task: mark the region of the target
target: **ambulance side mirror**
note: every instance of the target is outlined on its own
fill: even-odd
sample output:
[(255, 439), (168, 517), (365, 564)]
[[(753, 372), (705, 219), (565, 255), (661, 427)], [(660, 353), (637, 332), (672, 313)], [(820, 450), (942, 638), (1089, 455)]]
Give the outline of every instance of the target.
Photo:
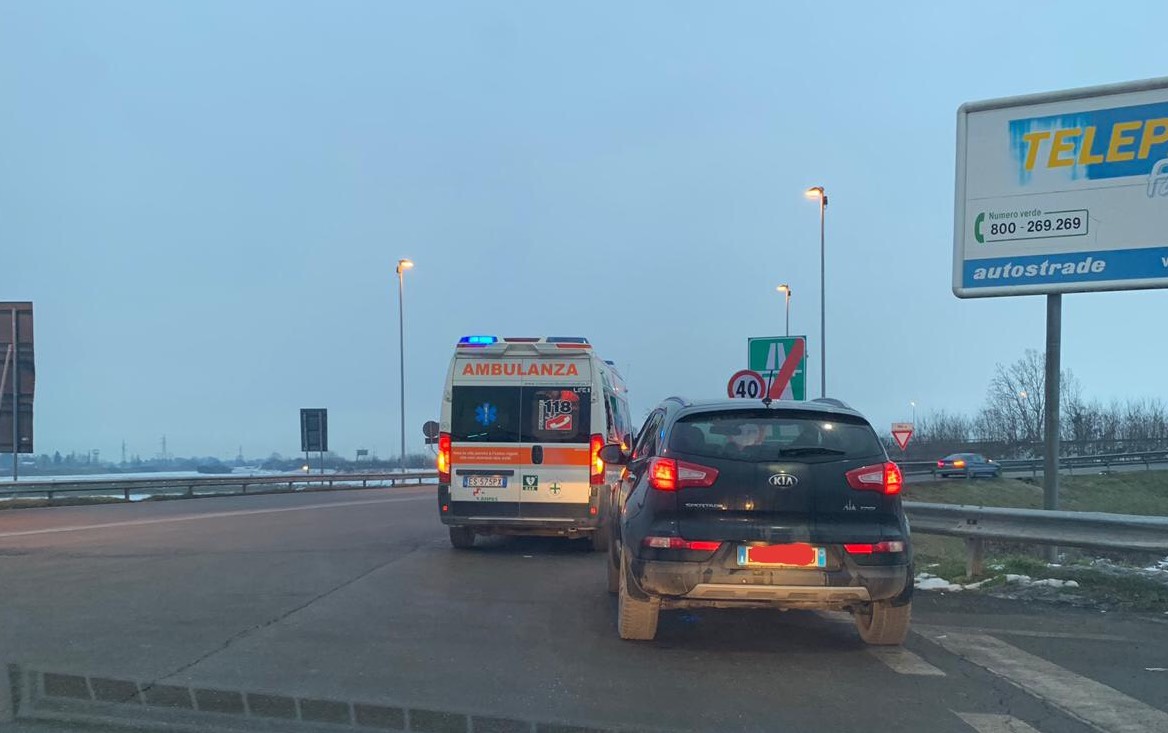
[(621, 450), (621, 446), (617, 444), (609, 444), (602, 447), (599, 452), (599, 458), (609, 465), (624, 465), (627, 461), (627, 455)]

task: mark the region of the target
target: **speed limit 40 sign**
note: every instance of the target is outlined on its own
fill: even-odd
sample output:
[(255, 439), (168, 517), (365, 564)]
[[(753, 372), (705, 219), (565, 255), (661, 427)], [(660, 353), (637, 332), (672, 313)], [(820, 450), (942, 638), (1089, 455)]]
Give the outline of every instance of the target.
[(751, 370), (741, 370), (732, 375), (728, 384), (728, 396), (732, 398), (761, 399), (766, 392), (766, 382), (758, 372)]

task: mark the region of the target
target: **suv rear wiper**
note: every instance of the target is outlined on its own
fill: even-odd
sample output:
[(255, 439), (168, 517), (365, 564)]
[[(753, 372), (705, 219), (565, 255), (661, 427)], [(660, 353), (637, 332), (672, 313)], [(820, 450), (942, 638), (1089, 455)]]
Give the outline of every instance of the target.
[(781, 456), (824, 455), (846, 455), (846, 451), (824, 447), (812, 446), (806, 447), (797, 447), (780, 449), (779, 454)]

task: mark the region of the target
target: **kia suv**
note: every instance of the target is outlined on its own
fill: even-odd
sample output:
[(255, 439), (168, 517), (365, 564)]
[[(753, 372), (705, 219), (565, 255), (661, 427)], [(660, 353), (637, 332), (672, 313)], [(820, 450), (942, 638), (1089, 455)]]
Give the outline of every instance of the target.
[(609, 591), (619, 594), (618, 631), (623, 639), (654, 639), (660, 610), (691, 608), (752, 608), (843, 610), (852, 613), (861, 638), (869, 644), (899, 645), (909, 628), (914, 575), (909, 527), (901, 505), (902, 475), (865, 417), (835, 399), (798, 402), (731, 400), (693, 402), (671, 397), (651, 412), (629, 454), (614, 444), (601, 449), (603, 460), (625, 465), (624, 477), (616, 489), (609, 561)]

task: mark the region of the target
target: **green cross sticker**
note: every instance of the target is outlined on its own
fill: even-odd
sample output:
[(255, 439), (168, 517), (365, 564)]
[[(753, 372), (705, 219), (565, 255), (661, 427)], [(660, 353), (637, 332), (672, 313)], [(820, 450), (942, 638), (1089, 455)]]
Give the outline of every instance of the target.
[(549, 488), (550, 492), (554, 495), (559, 495), (561, 488), (558, 483), (552, 483)]
[(538, 491), (538, 475), (522, 475), (522, 487), (524, 491)]

